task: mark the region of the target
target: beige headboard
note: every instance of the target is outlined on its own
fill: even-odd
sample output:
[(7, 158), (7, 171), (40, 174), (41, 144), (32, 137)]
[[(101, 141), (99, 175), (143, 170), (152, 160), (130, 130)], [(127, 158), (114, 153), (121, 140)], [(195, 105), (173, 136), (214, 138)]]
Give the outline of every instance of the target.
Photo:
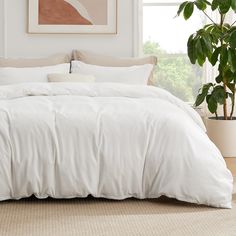
[(27, 67), (33, 67), (48, 66), (66, 63), (70, 63), (71, 59), (71, 55), (69, 54), (56, 54), (46, 58), (0, 58), (0, 67), (14, 67), (18, 68)]

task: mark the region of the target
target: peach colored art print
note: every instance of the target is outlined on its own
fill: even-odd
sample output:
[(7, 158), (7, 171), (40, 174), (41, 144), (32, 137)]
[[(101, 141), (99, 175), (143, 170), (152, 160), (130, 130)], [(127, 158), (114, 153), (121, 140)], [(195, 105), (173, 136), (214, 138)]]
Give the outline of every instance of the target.
[(29, 0), (29, 33), (116, 33), (116, 23), (117, 17), (116, 0)]

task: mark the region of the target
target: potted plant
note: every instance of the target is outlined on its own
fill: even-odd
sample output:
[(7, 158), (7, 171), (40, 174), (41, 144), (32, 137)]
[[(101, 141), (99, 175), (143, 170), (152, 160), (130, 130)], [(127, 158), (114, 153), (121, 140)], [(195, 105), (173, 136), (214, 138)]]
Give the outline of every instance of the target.
[[(189, 58), (192, 64), (198, 63), (202, 67), (207, 60), (214, 66), (218, 66), (218, 76), (216, 77), (214, 82), (205, 84), (201, 87), (195, 102), (195, 106), (199, 106), (205, 101), (209, 110), (214, 116), (207, 119), (206, 123), (208, 134), (209, 136), (219, 149), (224, 157), (236, 157), (236, 119), (234, 116), (235, 100), (236, 78), (236, 28), (235, 23), (228, 23), (227, 20), (229, 13), (235, 14), (236, 10), (236, 0), (214, 0), (210, 1), (204, 0), (197, 0), (193, 1), (184, 1), (179, 7), (177, 15), (183, 14), (185, 20), (188, 20), (192, 15), (195, 9), (201, 11), (208, 19), (210, 23), (204, 26), (189, 37), (187, 45)], [(219, 22), (214, 21), (208, 12), (214, 12), (215, 10), (219, 16)], [(222, 107), (222, 112), (219, 112), (219, 107)]]

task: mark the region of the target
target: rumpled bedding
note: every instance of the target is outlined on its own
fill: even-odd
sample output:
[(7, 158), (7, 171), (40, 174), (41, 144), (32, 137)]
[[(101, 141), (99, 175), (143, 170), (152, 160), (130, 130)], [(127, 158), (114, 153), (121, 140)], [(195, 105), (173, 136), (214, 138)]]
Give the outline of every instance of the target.
[(228, 169), (221, 154), (214, 144), (207, 137), (205, 127), (199, 115), (188, 105), (164, 90), (150, 86), (133, 86), (111, 83), (98, 84), (94, 83), (29, 83), (0, 87), (0, 200), (18, 199), (34, 195), (39, 198), (51, 197), (56, 198), (69, 198), (93, 196), (119, 200), (131, 197), (142, 199), (147, 198), (157, 198), (163, 195), (172, 198), (187, 202), (223, 208), (231, 208), (233, 181), (232, 175)]

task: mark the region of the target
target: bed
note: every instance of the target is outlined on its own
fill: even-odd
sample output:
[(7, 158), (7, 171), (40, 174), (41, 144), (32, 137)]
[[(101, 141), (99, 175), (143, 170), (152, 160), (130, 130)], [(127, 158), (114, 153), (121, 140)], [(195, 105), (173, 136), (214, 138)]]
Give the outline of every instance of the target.
[(146, 86), (152, 84), (152, 76), (157, 59), (154, 55), (143, 58), (120, 58), (101, 55), (75, 49), (72, 54), (57, 54), (47, 58), (15, 59), (0, 59), (0, 200), (17, 199), (25, 198), (34, 195), (39, 198), (71, 198), (92, 196), (119, 200), (132, 197), (143, 199), (157, 198), (161, 196), (165, 196), (187, 202), (223, 208), (231, 208), (231, 202), (233, 186), (233, 179), (219, 151), (206, 135), (206, 130), (201, 118), (190, 106), (164, 90), (153, 86)]
[(204, 125), (199, 115), (188, 105), (164, 90), (151, 86), (128, 85), (112, 83), (42, 83), (25, 83), (0, 86), (0, 200), (25, 198), (34, 195), (39, 198), (69, 198), (93, 196), (119, 200), (132, 197), (142, 199), (146, 198), (150, 199), (165, 196), (192, 203), (203, 204), (214, 207), (231, 208), (231, 203), (233, 184), (233, 178), (216, 146), (207, 137)]

